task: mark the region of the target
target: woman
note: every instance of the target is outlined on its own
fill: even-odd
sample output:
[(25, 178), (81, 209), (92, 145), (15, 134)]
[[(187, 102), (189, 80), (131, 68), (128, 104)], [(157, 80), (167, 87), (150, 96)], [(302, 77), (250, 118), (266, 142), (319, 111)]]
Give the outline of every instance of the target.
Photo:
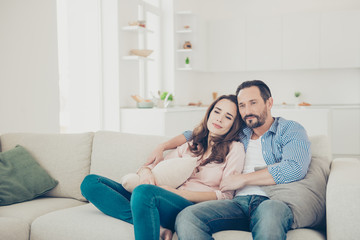
[[(197, 166), (188, 180), (177, 189), (166, 186), (159, 186), (148, 184), (143, 184), (137, 187), (130, 193), (123, 188), (121, 184), (101, 176), (90, 175), (85, 178), (81, 186), (82, 194), (101, 211), (106, 214), (130, 223), (134, 224), (135, 238), (139, 240), (158, 240), (160, 235), (165, 240), (171, 239), (177, 214), (183, 209), (198, 202), (220, 199), (232, 199), (235, 191), (220, 191), (219, 187), (223, 177), (242, 171), (244, 164), (245, 154), (243, 145), (237, 141), (243, 123), (239, 115), (237, 105), (237, 99), (235, 95), (223, 95), (213, 102), (209, 107), (204, 118), (198, 127), (193, 130), (193, 141), (182, 145), (168, 155), (166, 159), (177, 157), (197, 157)], [(153, 177), (150, 167), (144, 166), (138, 170), (142, 183)], [(160, 226), (164, 227), (160, 234)]]

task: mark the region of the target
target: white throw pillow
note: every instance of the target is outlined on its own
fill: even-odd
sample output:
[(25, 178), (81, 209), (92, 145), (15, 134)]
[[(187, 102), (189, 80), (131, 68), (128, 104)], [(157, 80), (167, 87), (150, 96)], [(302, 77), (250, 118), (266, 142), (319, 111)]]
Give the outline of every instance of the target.
[[(192, 174), (197, 163), (197, 158), (175, 158), (163, 161), (157, 164), (152, 170), (158, 184), (159, 185), (166, 185), (171, 187), (176, 188), (183, 184)], [(126, 175), (122, 178), (121, 182), (123, 186), (127, 191), (132, 192), (135, 187), (139, 185), (139, 177), (136, 173), (131, 173)]]

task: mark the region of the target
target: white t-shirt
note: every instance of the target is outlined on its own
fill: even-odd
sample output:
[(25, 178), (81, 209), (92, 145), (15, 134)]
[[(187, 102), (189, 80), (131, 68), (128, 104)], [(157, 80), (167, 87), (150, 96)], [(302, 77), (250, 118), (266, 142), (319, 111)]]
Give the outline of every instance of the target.
[[(245, 159), (245, 165), (243, 171), (243, 173), (250, 173), (255, 171), (255, 168), (263, 168), (267, 166), (267, 165), (263, 157), (262, 152), (261, 137), (256, 140), (252, 140), (250, 139), (247, 149)], [(236, 192), (236, 196), (255, 195), (267, 196), (265, 192), (258, 186), (247, 186), (237, 191)]]

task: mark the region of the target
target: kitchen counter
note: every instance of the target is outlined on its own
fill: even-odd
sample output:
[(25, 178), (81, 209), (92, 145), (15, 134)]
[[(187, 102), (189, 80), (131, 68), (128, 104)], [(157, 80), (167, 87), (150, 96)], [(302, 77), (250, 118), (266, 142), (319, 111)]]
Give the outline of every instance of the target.
[(173, 106), (175, 107), (159, 108), (156, 107), (152, 108), (122, 108), (122, 110), (129, 111), (133, 111), (135, 110), (140, 111), (144, 111), (163, 112), (176, 112), (195, 111), (206, 111), (208, 107), (188, 106)]
[[(295, 120), (303, 125), (307, 131), (308, 135), (327, 135), (332, 143), (332, 150), (334, 155), (341, 156), (360, 156), (360, 104), (338, 104), (302, 106), (295, 106), (290, 104), (288, 105), (273, 105), (272, 112), (272, 116), (281, 116), (287, 119)], [(203, 118), (208, 107), (204, 106), (199, 107), (195, 106), (177, 106), (165, 108), (153, 108), (149, 109), (141, 108), (122, 108), (120, 117), (121, 121), (121, 131), (126, 133), (143, 134), (167, 136), (175, 136), (180, 134), (184, 131), (193, 129)]]
[(317, 104), (309, 106), (297, 106), (289, 104), (285, 105), (279, 104), (274, 104), (273, 108), (280, 109), (360, 109), (360, 104), (331, 104), (327, 105), (325, 104), (321, 104), (317, 105)]

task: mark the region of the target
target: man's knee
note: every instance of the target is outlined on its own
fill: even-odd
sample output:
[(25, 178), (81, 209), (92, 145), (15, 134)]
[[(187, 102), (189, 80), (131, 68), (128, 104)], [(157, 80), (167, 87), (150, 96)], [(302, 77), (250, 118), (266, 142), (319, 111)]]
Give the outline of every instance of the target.
[(293, 215), (291, 209), (284, 203), (280, 201), (274, 200), (266, 200), (259, 205), (252, 217), (251, 222), (251, 229), (254, 239), (286, 239), (286, 232), (290, 229), (293, 222)]
[(288, 205), (281, 201), (275, 200), (267, 200), (263, 202), (258, 206), (257, 210), (261, 215), (263, 220), (274, 222), (287, 220), (285, 219), (293, 219), (293, 215), (291, 210)]

